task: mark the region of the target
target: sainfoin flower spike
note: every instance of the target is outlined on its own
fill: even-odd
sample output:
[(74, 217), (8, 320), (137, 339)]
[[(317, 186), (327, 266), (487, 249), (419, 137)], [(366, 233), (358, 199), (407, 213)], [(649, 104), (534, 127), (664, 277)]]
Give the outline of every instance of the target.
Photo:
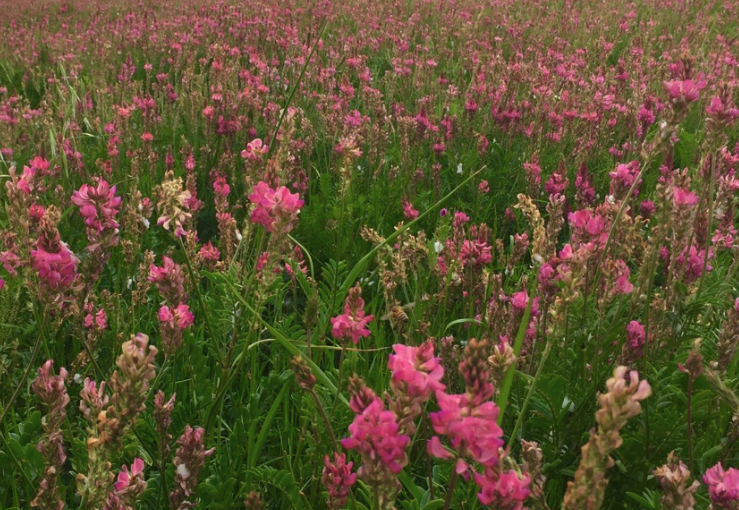
[(351, 288), (346, 299), (344, 309), (344, 313), (330, 320), (332, 327), (332, 336), (338, 340), (345, 342), (351, 340), (355, 345), (359, 343), (360, 338), (365, 338), (369, 336), (370, 332), (367, 326), (374, 318), (374, 315), (365, 315), (364, 306), (364, 302), (361, 296), (361, 288), (358, 284)]
[(261, 224), (269, 231), (287, 233), (295, 226), (300, 209), (304, 203), (297, 193), (290, 193), (286, 187), (281, 186), (274, 190), (261, 180), (253, 189), (248, 199), (254, 204), (250, 219), (253, 223)]
[(346, 455), (334, 452), (334, 457), (332, 462), (327, 454), (324, 458), (324, 468), (322, 476), (322, 482), (328, 493), (328, 502), (327, 506), (329, 510), (339, 510), (345, 506), (352, 486), (356, 483), (357, 478), (357, 474), (352, 472), (353, 462), (346, 462)]
[(582, 447), (582, 457), (573, 481), (569, 481), (562, 508), (566, 510), (596, 510), (601, 507), (608, 482), (605, 472), (615, 464), (610, 454), (618, 448), (622, 442), (619, 432), (630, 418), (640, 413), (641, 409), (639, 402), (647, 398), (651, 393), (651, 389), (646, 380), (640, 380), (637, 371), (629, 372), (627, 367), (619, 366), (614, 371), (614, 375), (606, 382), (607, 392), (599, 396), (600, 408), (596, 413), (596, 420), (599, 424), (597, 431), (591, 429), (589, 442)]
[(52, 375), (53, 361), (49, 359), (37, 372), (37, 376), (31, 386), (33, 391), (44, 405), (47, 413), (42, 420), (44, 435), (36, 447), (44, 460), (44, 469), (36, 496), (30, 505), (44, 510), (61, 509), (64, 505), (59, 489), (59, 478), (67, 457), (64, 451), (62, 425), (66, 416), (66, 408), (70, 401), (65, 385), (65, 381), (68, 375), (66, 369), (61, 368), (57, 376)]
[(172, 508), (179, 510), (183, 510), (197, 507), (197, 501), (192, 501), (192, 496), (197, 485), (200, 471), (204, 465), (207, 457), (213, 454), (214, 449), (205, 450), (204, 441), (205, 432), (203, 428), (193, 428), (188, 425), (177, 443), (179, 447), (173, 462), (176, 466), (174, 483), (175, 489), (169, 495)]

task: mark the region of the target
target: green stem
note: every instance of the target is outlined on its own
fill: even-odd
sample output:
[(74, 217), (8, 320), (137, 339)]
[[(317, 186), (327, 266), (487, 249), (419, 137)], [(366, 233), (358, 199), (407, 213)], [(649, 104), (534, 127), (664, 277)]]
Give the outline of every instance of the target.
[(554, 337), (553, 333), (547, 341), (542, 357), (533, 380), (531, 383), (523, 404), (519, 413), (514, 427), (509, 438), (508, 447), (510, 450), (517, 432), (523, 421), (529, 403), (536, 386), (537, 381), (543, 372), (543, 368), (546, 362), (552, 346)]
[[(497, 421), (499, 426), (502, 423), (510, 393), (514, 375), (517, 363), (514, 363), (508, 370), (505, 375), (501, 388), (497, 404), (499, 408), (499, 413)], [(514, 354), (517, 360), (521, 350), (523, 341), (528, 323), (534, 298), (529, 296), (527, 306), (522, 318), (514, 343)]]
[(196, 279), (186, 248), (181, 238), (178, 236), (178, 241), (184, 254), (188, 275), (195, 290), (197, 299), (198, 299), (200, 309), (204, 319), (207, 332), (212, 341), (216, 342), (216, 338), (213, 334), (213, 331), (210, 324), (209, 314), (202, 296), (200, 288), (200, 283), (199, 279)]
[(444, 502), (443, 510), (449, 510), (453, 497), (454, 490), (458, 478), (458, 474), (456, 470), (456, 462), (455, 466), (452, 472)]

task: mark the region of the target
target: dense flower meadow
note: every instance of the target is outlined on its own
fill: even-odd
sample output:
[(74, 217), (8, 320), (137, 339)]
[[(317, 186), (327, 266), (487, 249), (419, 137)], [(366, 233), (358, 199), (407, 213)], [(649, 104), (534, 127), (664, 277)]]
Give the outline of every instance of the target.
[(456, 510), (739, 509), (739, 231), (735, 220), (739, 185), (739, 1), (644, 0), (640, 2), (518, 0), (230, 1), (31, 0), (3, 2), (0, 28), (0, 509), (135, 509)]

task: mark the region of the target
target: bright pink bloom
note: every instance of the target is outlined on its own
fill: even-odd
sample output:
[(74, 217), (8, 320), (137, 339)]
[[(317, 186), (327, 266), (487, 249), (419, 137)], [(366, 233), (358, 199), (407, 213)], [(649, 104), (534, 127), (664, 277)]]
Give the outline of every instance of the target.
[(129, 488), (136, 484), (137, 479), (140, 479), (145, 488), (146, 484), (143, 480), (144, 461), (140, 458), (136, 458), (131, 465), (130, 471), (127, 466), (123, 465), (121, 472), (119, 472), (116, 483), (114, 485), (114, 490), (118, 493), (126, 492)]
[(83, 184), (80, 189), (72, 194), (71, 201), (80, 208), (80, 214), (83, 217), (88, 228), (100, 234), (107, 229), (117, 232), (119, 225), (115, 218), (119, 214), (122, 198), (115, 196), (116, 190), (116, 186), (110, 186), (105, 180), (100, 179), (94, 187), (87, 184)]
[(720, 508), (728, 510), (733, 510), (738, 507), (739, 497), (739, 470), (731, 467), (725, 472), (720, 462), (706, 471), (702, 478), (704, 483), (708, 485), (709, 496), (712, 503)]
[(394, 413), (384, 409), (381, 398), (377, 398), (358, 415), (348, 427), (351, 436), (341, 440), (342, 446), (348, 450), (355, 449), (362, 455), (364, 462), (357, 472), (361, 476), (368, 465), (368, 459), (375, 462), (380, 461), (383, 466), (393, 473), (398, 474), (407, 462), (405, 448), (411, 439), (407, 436), (399, 434), (398, 427)]
[(518, 473), (512, 470), (499, 474), (490, 471), (486, 472), (484, 476), (477, 473), (474, 474), (475, 481), (481, 490), (478, 494), (478, 498), (483, 505), (492, 505), (499, 510), (522, 510), (524, 501), (528, 498), (530, 494), (529, 485), (531, 481), (529, 476), (525, 473), (519, 477)]
[[(496, 422), (499, 410), (494, 402), (486, 402), (478, 406), (471, 405), (470, 398), (467, 394), (449, 395), (442, 391), (437, 391), (436, 395), (440, 411), (428, 414), (436, 434), (444, 435), (450, 438), (452, 447), (457, 453), (458, 460), (456, 469), (459, 474), (466, 473), (469, 467), (465, 458), (479, 463), (487, 467), (494, 467), (498, 460), (498, 450), (504, 443), (502, 439), (503, 432)], [(452, 458), (453, 456), (442, 447), (438, 436), (433, 436), (429, 442), (427, 449), (431, 455), (441, 458)]]
[(688, 104), (697, 100), (700, 95), (700, 91), (706, 87), (706, 82), (703, 80), (694, 81), (694, 80), (689, 79), (687, 80), (675, 80), (663, 81), (663, 86), (669, 97), (673, 103), (684, 104)]
[(47, 243), (45, 239), (40, 238), (35, 245), (37, 249), (30, 252), (33, 267), (38, 271), (39, 277), (51, 290), (59, 290), (70, 286), (74, 281), (77, 276), (77, 268), (79, 260), (64, 242), (61, 241), (57, 232), (56, 237), (51, 243)]
[(280, 229), (284, 228), (285, 232), (289, 232), (293, 227), (304, 201), (300, 199), (298, 193), (292, 194), (286, 187), (281, 186), (274, 190), (268, 186), (265, 182), (261, 181), (254, 187), (249, 199), (257, 207), (252, 211), (250, 219), (253, 223), (257, 223), (261, 224), (271, 232), (276, 231), (275, 222)]
[(322, 476), (322, 481), (324, 486), (328, 492), (328, 506), (329, 510), (337, 510), (344, 507), (348, 498), (351, 488), (356, 482), (357, 478), (357, 474), (352, 472), (353, 462), (346, 463), (346, 454), (339, 454), (334, 451), (334, 461), (332, 462), (327, 454), (324, 458), (324, 468)]
[(400, 344), (393, 345), (394, 354), (390, 354), (389, 358), (388, 367), (392, 374), (392, 385), (402, 388), (403, 392), (412, 397), (428, 398), (430, 393), (446, 389), (441, 382), (444, 372), (438, 357), (434, 357), (434, 348), (432, 342), (426, 342), (419, 347), (413, 347)]
[(220, 175), (215, 178), (213, 185), (214, 191), (217, 196), (222, 197), (228, 197), (230, 193), (230, 187), (227, 182), (225, 176)]
[(361, 289), (358, 284), (350, 290), (345, 302), (344, 313), (331, 319), (332, 329), (332, 334), (334, 338), (346, 341), (351, 340), (355, 345), (359, 343), (360, 338), (369, 336), (370, 332), (366, 325), (374, 319), (373, 315), (365, 316), (364, 307), (364, 302), (361, 297)]

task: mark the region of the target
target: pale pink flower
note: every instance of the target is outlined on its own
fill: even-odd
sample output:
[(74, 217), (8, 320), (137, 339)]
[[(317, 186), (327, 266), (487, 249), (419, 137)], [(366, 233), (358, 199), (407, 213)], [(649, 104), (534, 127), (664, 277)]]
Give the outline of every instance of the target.
[(247, 144), (246, 149), (242, 150), (241, 153), (242, 158), (254, 160), (259, 158), (263, 155), (267, 153), (269, 148), (261, 139), (258, 138)]
[(402, 204), (404, 215), (407, 220), (415, 220), (419, 216), (419, 212), (415, 209), (413, 207), (411, 203), (404, 199), (403, 198)]

